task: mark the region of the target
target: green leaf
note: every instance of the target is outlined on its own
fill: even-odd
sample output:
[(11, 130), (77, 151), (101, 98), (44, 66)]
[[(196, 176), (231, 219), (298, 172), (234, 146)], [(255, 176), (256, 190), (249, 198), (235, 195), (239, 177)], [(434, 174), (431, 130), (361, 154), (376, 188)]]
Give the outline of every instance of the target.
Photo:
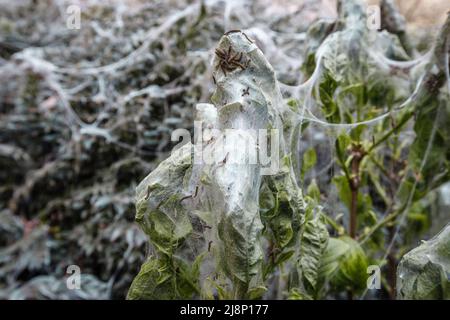
[(249, 289), (248, 294), (250, 300), (252, 300), (261, 299), (266, 292), (267, 292), (267, 288), (263, 286), (259, 286)]
[(450, 104), (446, 101), (431, 100), (418, 111), (417, 120), (414, 126), (416, 137), (411, 147), (409, 157), (409, 161), (415, 173), (415, 176), (419, 177), (416, 190), (414, 197), (415, 201), (424, 196), (429, 191), (450, 180)]
[(329, 121), (338, 123), (340, 120), (339, 109), (337, 104), (333, 96), (338, 86), (337, 80), (336, 82), (333, 77), (326, 72), (322, 81), (319, 86), (319, 96), (322, 103), (322, 108), (324, 115)]
[(341, 167), (345, 167), (346, 158), (345, 154), (347, 147), (351, 144), (351, 140), (349, 136), (345, 134), (340, 134), (336, 140), (335, 144), (336, 154), (341, 166)]
[(279, 265), (286, 261), (287, 261), (292, 257), (295, 252), (294, 250), (287, 250), (289, 251), (284, 251), (278, 255), (277, 256), (275, 263), (277, 265)]
[(450, 281), (449, 277), (450, 271), (450, 223), (445, 228), (433, 238), (403, 256), (399, 264), (397, 271), (397, 299), (450, 299)]
[(303, 292), (296, 288), (294, 288), (289, 291), (288, 300), (313, 300), (313, 298), (309, 295)]
[(329, 279), (335, 273), (339, 266), (339, 262), (342, 256), (347, 252), (348, 248), (348, 244), (341, 240), (337, 238), (329, 238), (328, 243), (322, 258), (321, 265), (319, 270), (320, 278), (323, 280)]
[(160, 163), (160, 165), (141, 182), (136, 189), (136, 220), (155, 246), (159, 252), (170, 255), (182, 244), (184, 240), (192, 231), (192, 227), (188, 213), (182, 205), (180, 200), (184, 196), (183, 191), (183, 183), (188, 170), (191, 165), (189, 151), (192, 145), (188, 144), (175, 151), (171, 157)]
[(315, 203), (320, 203), (321, 198), (320, 197), (321, 195), (320, 190), (317, 184), (316, 179), (312, 179), (312, 180), (307, 189), (307, 195), (315, 201), (317, 202)]
[(327, 245), (329, 237), (328, 231), (321, 213), (319, 211), (316, 217), (306, 221), (304, 225), (300, 245), (298, 267), (299, 271), (298, 272), (301, 277), (305, 290), (309, 295), (314, 296), (316, 291), (319, 274), (319, 270), (322, 262), (322, 257)]
[(317, 158), (316, 153), (314, 148), (309, 148), (303, 155), (303, 159), (301, 171), (301, 178), (304, 179), (304, 177), (305, 173), (309, 171), (312, 167), (313, 168), (317, 161)]
[(351, 130), (350, 135), (352, 139), (352, 140), (357, 142), (361, 140), (362, 139), (362, 135), (364, 131), (367, 127), (367, 125), (359, 125), (357, 126)]
[(274, 236), (278, 245), (282, 248), (289, 244), (293, 237), (294, 232), (292, 226), (292, 222), (290, 216), (286, 215), (287, 214), (282, 213), (273, 218), (270, 225), (274, 233)]
[(336, 187), (338, 192), (339, 197), (343, 203), (347, 206), (349, 210), (351, 206), (351, 192), (349, 184), (347, 178), (344, 176), (337, 176), (332, 178), (332, 180)]
[(198, 285), (198, 267), (189, 268), (187, 264), (178, 259), (174, 261), (172, 267), (170, 260), (166, 258), (161, 258), (151, 257), (142, 265), (140, 271), (133, 281), (128, 292), (127, 299), (132, 300), (142, 300), (191, 299), (199, 292)]
[(340, 250), (344, 250), (344, 253), (339, 256), (337, 269), (330, 282), (333, 286), (341, 290), (350, 289), (357, 292), (365, 289), (367, 285), (367, 272), (368, 260), (363, 250), (356, 241), (346, 236), (338, 238)]

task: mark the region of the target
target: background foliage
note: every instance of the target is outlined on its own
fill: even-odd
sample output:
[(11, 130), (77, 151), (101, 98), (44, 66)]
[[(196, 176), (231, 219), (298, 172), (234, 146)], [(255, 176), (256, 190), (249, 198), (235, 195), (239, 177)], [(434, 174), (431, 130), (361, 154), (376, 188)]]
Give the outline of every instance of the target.
[[(298, 160), (303, 192), (308, 201), (301, 231), (301, 253), (295, 263), (301, 274), (287, 275), (282, 266), (295, 255), (289, 248), (289, 236), (274, 239), (279, 247), (264, 263), (264, 276), (269, 286), (254, 295), (275, 298), (343, 298), (364, 293), (367, 264), (383, 264), (383, 291), (367, 295), (379, 298), (394, 297), (393, 279), (399, 258), (416, 245), (418, 240), (436, 233), (448, 220), (448, 151), (448, 94), (444, 91), (445, 75), (422, 82), (437, 88), (432, 93), (414, 98), (414, 109), (405, 108), (369, 125), (341, 128), (329, 124), (368, 121), (397, 108), (413, 93), (430, 60), (423, 57), (434, 45), (426, 31), (437, 35), (438, 26), (408, 34), (406, 41), (402, 32), (385, 25), (376, 42), (356, 29), (339, 27), (335, 5), (327, 2), (305, 1), (299, 6), (288, 2), (269, 5), (263, 1), (150, 1), (117, 2), (80, 1), (82, 12), (80, 31), (66, 28), (66, 8), (72, 2), (60, 0), (1, 2), (0, 30), (0, 298), (125, 298), (132, 280), (149, 251), (146, 237), (135, 222), (135, 189), (138, 183), (166, 157), (171, 148), (170, 133), (177, 128), (192, 130), (193, 108), (197, 102), (209, 102), (214, 88), (211, 60), (216, 45), (225, 30), (241, 28), (254, 39), (276, 71), (285, 96), (293, 110), (308, 105), (298, 149)], [(147, 282), (159, 280), (146, 298), (161, 298), (170, 293), (164, 280), (171, 276), (161, 260), (147, 260), (142, 270)], [(199, 295), (189, 279), (198, 278), (200, 261), (189, 266), (179, 261), (180, 268), (186, 272), (180, 287), (185, 297)], [(78, 264), (83, 272), (82, 291), (68, 291), (65, 285), (66, 266)], [(320, 63), (323, 70), (312, 91), (297, 95), (289, 88), (305, 82)], [(353, 240), (349, 228), (352, 206), (359, 214)], [(288, 229), (293, 228), (281, 216), (266, 225)], [(329, 48), (318, 61), (317, 49), (326, 37)], [(217, 295), (228, 296), (219, 286)], [(320, 213), (311, 212), (320, 205)]]

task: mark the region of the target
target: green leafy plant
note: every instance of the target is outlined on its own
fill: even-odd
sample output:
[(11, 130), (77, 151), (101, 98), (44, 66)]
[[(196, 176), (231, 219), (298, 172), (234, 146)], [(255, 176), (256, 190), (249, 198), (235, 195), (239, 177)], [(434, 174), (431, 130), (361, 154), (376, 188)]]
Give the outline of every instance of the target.
[[(385, 30), (378, 32), (367, 28), (365, 12), (359, 1), (340, 1), (338, 6), (339, 18), (334, 23), (318, 21), (310, 30), (303, 69), (310, 80), (296, 86), (281, 85), (274, 71), (262, 52), (245, 33), (238, 31), (227, 33), (220, 40), (213, 63), (216, 89), (212, 97), (213, 104), (197, 105), (197, 119), (212, 131), (208, 140), (185, 144), (159, 165), (137, 188), (136, 219), (152, 244), (151, 254), (134, 281), (128, 294), (128, 299), (157, 298), (253, 299), (260, 298), (321, 299), (329, 297), (363, 298), (367, 296), (368, 265), (377, 265), (384, 269), (380, 296), (396, 297), (396, 269), (399, 259), (411, 246), (409, 239), (420, 236), (431, 218), (421, 204), (450, 178), (449, 161), (450, 118), (449, 97), (449, 52), (450, 18), (446, 21), (429, 52), (413, 61), (410, 56), (416, 54), (397, 19), (385, 19)], [(225, 136), (226, 129), (246, 130), (253, 129), (278, 130), (269, 140), (279, 142), (278, 167), (275, 173), (264, 175), (262, 164), (241, 164), (246, 155), (240, 141), (257, 148), (256, 142), (242, 132)], [(311, 128), (325, 130), (330, 145), (323, 147), (323, 140), (313, 138)], [(208, 164), (190, 161), (200, 151), (216, 160)], [(405, 279), (406, 289), (398, 297), (429, 297), (409, 293), (412, 285)], [(390, 1), (383, 1), (383, 9), (391, 14), (394, 10)], [(439, 277), (448, 272), (449, 263), (445, 260), (446, 267), (440, 266)], [(318, 168), (325, 158), (330, 161), (329, 167)]]

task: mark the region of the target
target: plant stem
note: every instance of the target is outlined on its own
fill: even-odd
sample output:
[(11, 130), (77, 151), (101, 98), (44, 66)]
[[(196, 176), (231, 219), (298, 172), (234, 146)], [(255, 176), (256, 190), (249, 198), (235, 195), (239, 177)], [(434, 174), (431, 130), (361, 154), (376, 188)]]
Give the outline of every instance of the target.
[(360, 165), (362, 160), (367, 153), (364, 150), (360, 144), (356, 144), (352, 146), (351, 175), (349, 180), (349, 184), (351, 191), (351, 198), (350, 215), (349, 230), (349, 234), (351, 238), (355, 239), (357, 235), (357, 204), (358, 192), (360, 185)]
[(398, 210), (394, 212), (385, 217), (383, 220), (378, 223), (363, 236), (364, 237), (360, 239), (359, 242), (361, 244), (365, 243), (370, 237), (373, 233), (374, 233), (379, 229), (388, 223), (396, 218), (401, 212), (401, 210)]
[[(395, 300), (396, 284), (396, 273), (397, 261), (395, 256), (395, 252), (392, 249), (387, 258), (388, 267), (388, 272), (387, 276), (389, 285), (389, 295), (391, 300)], [(388, 230), (389, 234), (389, 243), (393, 240), (395, 233), (395, 227), (393, 226), (389, 226)]]
[(408, 121), (410, 119), (413, 117), (414, 113), (410, 111), (406, 112), (408, 113), (405, 113), (398, 123), (394, 126), (385, 134), (379, 139), (371, 145), (369, 149), (368, 148), (367, 153), (369, 153), (372, 151), (382, 143), (388, 139), (391, 135), (395, 133), (405, 125)]
[(351, 238), (355, 239), (356, 237), (357, 217), (357, 200), (358, 190), (356, 189), (352, 189), (351, 197), (351, 201), (350, 220), (349, 233)]

